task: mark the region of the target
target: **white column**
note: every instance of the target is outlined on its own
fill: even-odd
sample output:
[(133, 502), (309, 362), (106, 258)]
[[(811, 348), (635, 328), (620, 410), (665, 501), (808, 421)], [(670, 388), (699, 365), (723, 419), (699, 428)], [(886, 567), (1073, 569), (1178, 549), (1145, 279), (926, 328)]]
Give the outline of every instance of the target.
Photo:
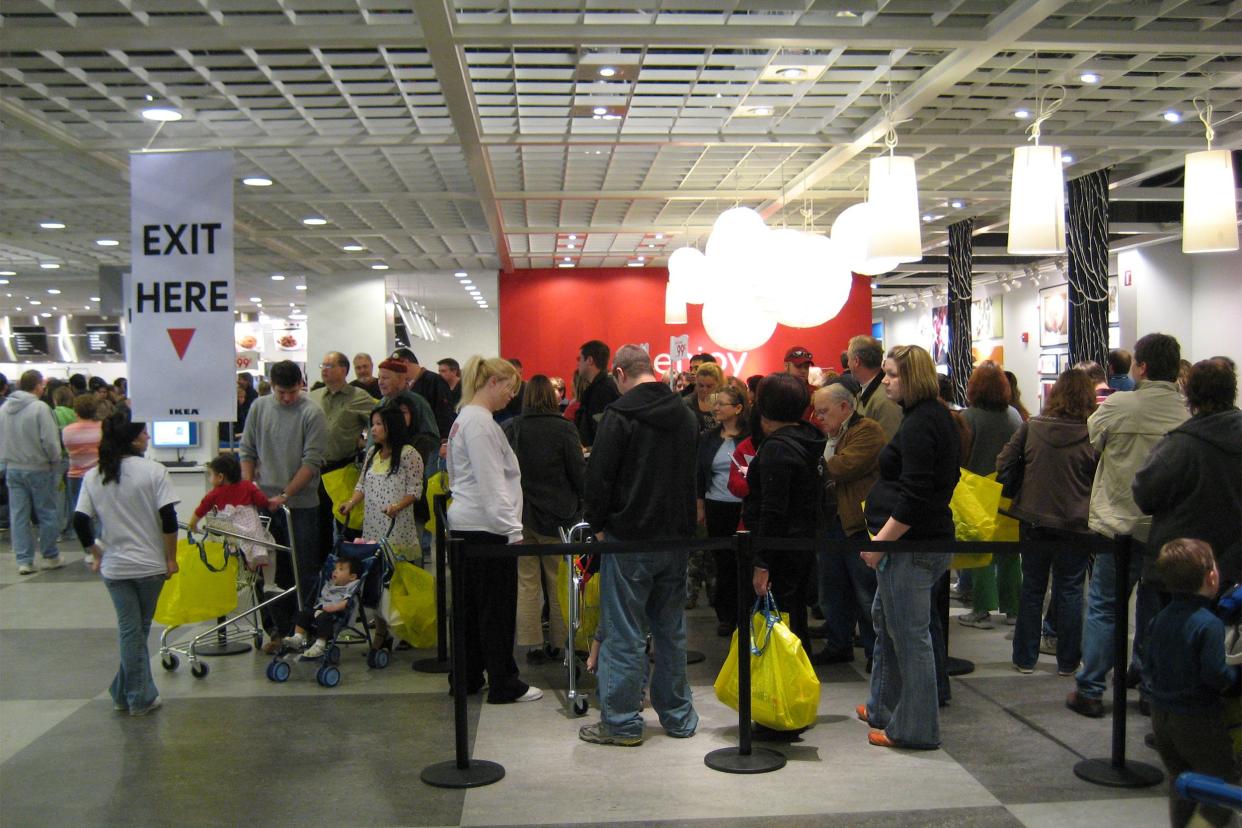
[(376, 365), (391, 351), (392, 328), (385, 292), (385, 279), (381, 276), (320, 275), (307, 274), (307, 298), (308, 372), (311, 383), (319, 377), (318, 364), (326, 352), (335, 350), (344, 353), (351, 361), (350, 379), (353, 379), (352, 358), (356, 353), (365, 352), (371, 355)]

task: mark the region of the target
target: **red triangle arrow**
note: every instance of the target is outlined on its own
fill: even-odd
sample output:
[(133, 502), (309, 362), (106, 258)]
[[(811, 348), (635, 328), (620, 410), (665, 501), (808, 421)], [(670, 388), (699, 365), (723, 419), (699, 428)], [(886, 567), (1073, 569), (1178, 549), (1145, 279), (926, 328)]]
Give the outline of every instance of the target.
[(167, 331), (178, 356), (179, 360), (183, 360), (185, 353), (196, 330), (195, 328), (169, 328)]

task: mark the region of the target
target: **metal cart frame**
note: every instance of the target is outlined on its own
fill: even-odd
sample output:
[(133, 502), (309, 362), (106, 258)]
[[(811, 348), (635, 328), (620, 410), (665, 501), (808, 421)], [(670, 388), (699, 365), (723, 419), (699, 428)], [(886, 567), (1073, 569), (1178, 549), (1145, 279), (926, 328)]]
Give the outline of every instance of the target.
[[(575, 637), (581, 626), (581, 605), (583, 577), (578, 564), (582, 555), (568, 553), (564, 557), (569, 577), (566, 601), (568, 612), (567, 639), (565, 645), (568, 684), (567, 701), (570, 711), (577, 716), (585, 715), (589, 706), (589, 694), (578, 690), (577, 685), (578, 669), (586, 667), (577, 656), (575, 648)], [(590, 544), (595, 540), (589, 524), (583, 521), (567, 530), (558, 527), (561, 543)]]

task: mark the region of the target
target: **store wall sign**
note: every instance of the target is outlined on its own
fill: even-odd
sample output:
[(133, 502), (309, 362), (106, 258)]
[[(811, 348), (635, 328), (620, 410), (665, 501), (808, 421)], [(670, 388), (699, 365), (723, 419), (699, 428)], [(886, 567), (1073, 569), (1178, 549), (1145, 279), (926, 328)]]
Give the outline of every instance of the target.
[(521, 358), (524, 377), (539, 373), (571, 379), (580, 345), (591, 339), (601, 339), (613, 350), (625, 343), (650, 343), (656, 371), (687, 370), (689, 362), (676, 360), (662, 345), (676, 337), (687, 337), (687, 354), (713, 353), (726, 375), (742, 377), (784, 370), (784, 353), (798, 345), (811, 351), (817, 365), (840, 371), (839, 357), (851, 336), (870, 333), (872, 321), (870, 279), (856, 275), (848, 301), (835, 318), (817, 328), (799, 329), (778, 325), (771, 339), (761, 347), (747, 351), (726, 350), (708, 336), (701, 323), (701, 306), (690, 305), (686, 324), (669, 325), (664, 323), (664, 291), (668, 276), (665, 268), (533, 269), (499, 275), (500, 356)]
[(136, 419), (153, 420), (173, 418), (206, 421), (232, 420), (236, 412), (234, 330), (233, 207), (232, 199), (233, 161), (231, 152), (181, 152), (173, 153), (136, 153), (131, 156), (131, 215), (133, 262), (125, 299), (129, 329), (127, 357), (131, 405)]

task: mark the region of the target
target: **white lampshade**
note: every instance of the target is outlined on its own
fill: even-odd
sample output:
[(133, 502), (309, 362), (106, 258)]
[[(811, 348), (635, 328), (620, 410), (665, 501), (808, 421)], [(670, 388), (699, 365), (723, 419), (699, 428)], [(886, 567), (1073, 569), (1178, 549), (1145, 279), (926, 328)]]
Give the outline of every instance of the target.
[(677, 286), (670, 280), (666, 285), (665, 306), (664, 320), (666, 324), (685, 324), (687, 320), (687, 308), (686, 303)]
[(804, 328), (817, 327), (834, 318), (841, 310), (849, 296), (853, 280), (850, 270), (843, 259), (837, 246), (828, 238), (820, 234), (802, 233), (797, 253), (802, 257), (802, 267), (795, 272), (796, 283), (782, 293), (781, 301), (777, 307), (776, 321), (789, 327)]
[(1238, 250), (1239, 242), (1234, 171), (1230, 150), (1213, 150), (1186, 154), (1185, 160), (1183, 219), (1183, 253), (1221, 252)]
[(709, 259), (727, 262), (737, 255), (743, 255), (766, 236), (768, 229), (762, 217), (755, 210), (745, 207), (735, 207), (726, 210), (718, 216), (713, 225), (713, 229), (706, 244), (706, 253)]
[(901, 263), (900, 259), (871, 257), (870, 252), (870, 236), (872, 228), (879, 223), (872, 205), (866, 202), (850, 206), (838, 216), (831, 229), (831, 239), (842, 261), (852, 272), (868, 275), (877, 275), (891, 271)]
[(806, 258), (802, 253), (806, 235), (799, 231), (783, 228), (770, 231), (766, 238), (765, 265), (762, 278), (756, 281), (753, 286), (754, 300), (759, 309), (776, 317), (782, 304), (791, 295), (796, 295), (805, 281)]
[(703, 327), (710, 339), (723, 349), (729, 351), (749, 351), (766, 343), (775, 331), (776, 321), (768, 314), (759, 309), (748, 297), (739, 296), (726, 292), (717, 292), (703, 306)]
[(703, 253), (694, 247), (682, 247), (672, 253), (668, 261), (669, 280), (677, 285), (683, 301), (692, 304), (702, 304), (708, 296), (711, 285), (710, 271), (707, 260)]
[(883, 258), (895, 258), (902, 262), (920, 261), (922, 257), (921, 228), (916, 171), (913, 157), (883, 155), (870, 160), (868, 202), (873, 206), (874, 214), (881, 217), (883, 221), (873, 222), (869, 236), (868, 257)]
[(1008, 242), (1008, 253), (1013, 254), (1043, 255), (1064, 253), (1066, 248), (1065, 233), (1065, 188), (1060, 148), (1055, 146), (1025, 146), (1015, 148), (1012, 171)]

